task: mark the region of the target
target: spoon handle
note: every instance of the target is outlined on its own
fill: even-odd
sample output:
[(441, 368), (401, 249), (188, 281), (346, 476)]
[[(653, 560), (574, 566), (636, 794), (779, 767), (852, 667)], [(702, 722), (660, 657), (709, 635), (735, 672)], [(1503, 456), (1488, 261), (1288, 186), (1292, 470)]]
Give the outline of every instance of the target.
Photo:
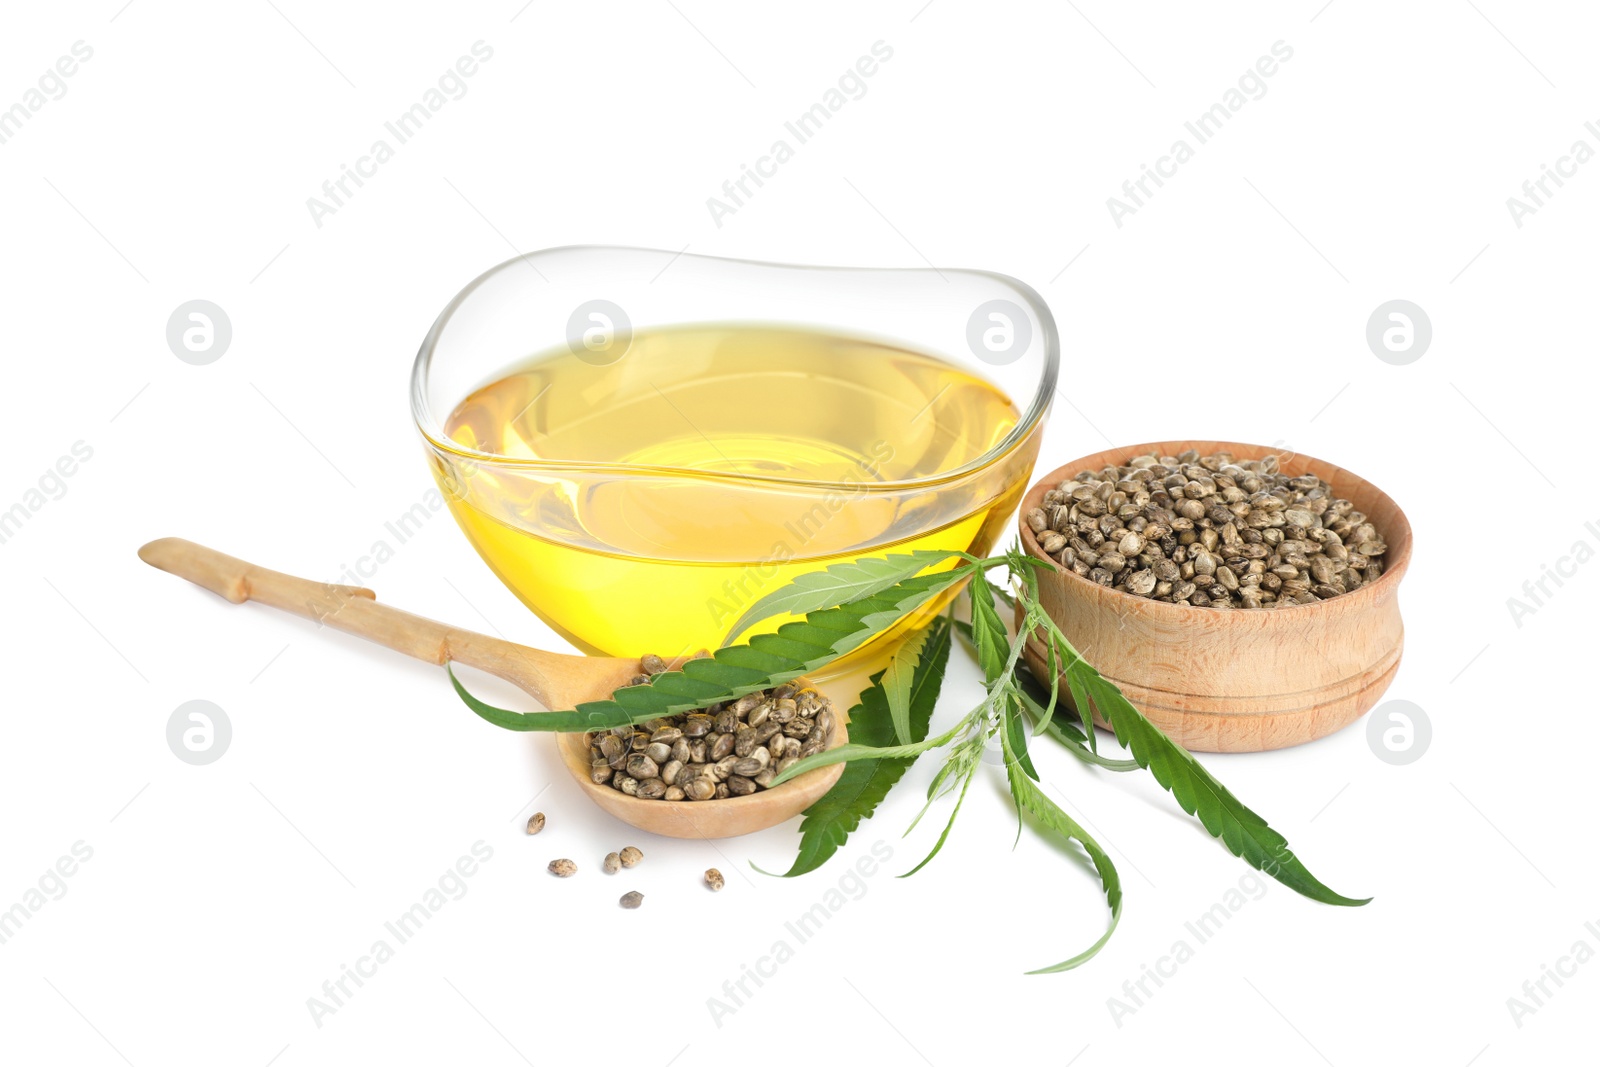
[(138, 553), (145, 562), (209, 590), (234, 603), (255, 601), (367, 639), (413, 657), (440, 665), (453, 661), (481, 669), (521, 687), (547, 708), (571, 707), (571, 679), (607, 662), (545, 652), (448, 625), (381, 604), (370, 589), (316, 582), (273, 571), (180, 538), (162, 538), (143, 546)]

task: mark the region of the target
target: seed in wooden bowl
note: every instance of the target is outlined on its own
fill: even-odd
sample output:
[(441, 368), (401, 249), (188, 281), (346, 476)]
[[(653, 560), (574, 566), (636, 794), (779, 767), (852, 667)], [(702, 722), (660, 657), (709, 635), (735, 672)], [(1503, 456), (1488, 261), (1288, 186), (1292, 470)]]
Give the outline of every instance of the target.
[(718, 869), (714, 868), (710, 868), (705, 871), (704, 878), (705, 883), (708, 888), (713, 891), (719, 891), (723, 889), (725, 884), (724, 877)]
[[(1123, 466), (1083, 471), (1044, 494), (1042, 504), (1025, 515), (1025, 524), (1041, 550), (1078, 576), (1125, 593), (1165, 602), (1216, 609), (1285, 607), (1331, 599), (1370, 583), (1383, 573), (1387, 544), (1365, 515), (1317, 475), (1288, 476), (1280, 472), (1277, 455), (1243, 461), (1226, 452), (1202, 456), (1193, 448), (1178, 456), (1136, 455)], [(815, 750), (808, 740), (802, 755)]]
[(642, 852), (637, 848), (633, 846), (627, 846), (618, 853), (618, 857), (622, 866), (626, 868), (634, 868), (642, 859)]
[(576, 873), (577, 867), (573, 860), (563, 858), (551, 861), (547, 868), (552, 875), (563, 878), (569, 877)]
[(534, 835), (539, 833), (545, 826), (546, 818), (543, 812), (536, 812), (528, 821), (526, 831), (527, 835)]
[(619, 901), (620, 906), (626, 909), (637, 909), (642, 904), (643, 894), (637, 891), (630, 891), (622, 896)]

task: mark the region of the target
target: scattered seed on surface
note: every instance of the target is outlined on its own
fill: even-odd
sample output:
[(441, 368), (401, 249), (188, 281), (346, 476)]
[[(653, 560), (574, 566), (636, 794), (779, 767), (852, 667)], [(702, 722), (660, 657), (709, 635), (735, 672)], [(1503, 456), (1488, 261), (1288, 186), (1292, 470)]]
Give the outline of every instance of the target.
[(622, 896), (619, 901), (620, 906), (626, 909), (637, 909), (642, 904), (643, 894), (637, 891), (630, 891)]
[(621, 865), (626, 868), (634, 868), (642, 859), (643, 854), (639, 849), (633, 846), (627, 846), (617, 854)]
[(710, 868), (705, 871), (704, 878), (705, 883), (708, 888), (713, 891), (721, 891), (724, 887), (725, 883), (724, 878), (720, 871), (715, 868)]
[(528, 835), (538, 834), (545, 827), (546, 817), (543, 812), (536, 812), (528, 821), (526, 831)]
[(555, 876), (564, 878), (569, 877), (576, 873), (577, 869), (575, 862), (569, 859), (562, 858), (551, 861), (548, 867), (549, 872)]
[(615, 852), (606, 854), (601, 867), (606, 874), (614, 874), (620, 869), (621, 865), (619, 854)]

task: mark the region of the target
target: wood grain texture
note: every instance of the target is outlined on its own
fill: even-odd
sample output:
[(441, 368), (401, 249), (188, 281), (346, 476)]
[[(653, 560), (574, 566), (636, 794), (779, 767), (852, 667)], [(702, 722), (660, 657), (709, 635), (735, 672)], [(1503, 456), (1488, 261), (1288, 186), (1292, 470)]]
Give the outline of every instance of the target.
[[(1177, 441), (1135, 445), (1090, 455), (1049, 473), (1025, 495), (1018, 517), (1024, 551), (1051, 564), (1052, 571), (1040, 574), (1040, 602), (1077, 649), (1148, 718), (1186, 748), (1197, 751), (1259, 751), (1288, 747), (1328, 735), (1361, 717), (1377, 703), (1395, 675), (1402, 653), (1404, 632), (1396, 593), (1410, 563), (1412, 528), (1400, 508), (1375, 485), (1333, 464), (1308, 456), (1279, 452), (1281, 469), (1291, 476), (1315, 473), (1367, 515), (1389, 546), (1379, 580), (1327, 601), (1281, 609), (1215, 610), (1164, 603), (1103, 587), (1064, 568), (1043, 553), (1024, 517), (1041, 504), (1045, 492), (1082, 470), (1122, 464), (1139, 454), (1175, 455), (1192, 447), (1203, 455), (1224, 451), (1246, 460), (1277, 451), (1267, 446), (1217, 441)], [(1031, 670), (1046, 677), (1043, 646), (1033, 641), (1025, 651)]]
[[(547, 709), (569, 709), (588, 701), (607, 699), (640, 671), (638, 660), (552, 653), (453, 627), (379, 603), (370, 589), (321, 583), (273, 571), (179, 538), (164, 538), (143, 546), (138, 553), (146, 563), (204, 587), (235, 604), (256, 601), (372, 641), (439, 666), (451, 661), (478, 668), (518, 686)], [(613, 816), (645, 831), (678, 838), (724, 838), (762, 830), (796, 816), (827, 792), (843, 772), (844, 764), (822, 768), (773, 788), (742, 797), (696, 802), (645, 801), (592, 782), (583, 734), (556, 734), (556, 742), (564, 764), (588, 796)], [(833, 747), (847, 742), (847, 716), (836, 708)]]

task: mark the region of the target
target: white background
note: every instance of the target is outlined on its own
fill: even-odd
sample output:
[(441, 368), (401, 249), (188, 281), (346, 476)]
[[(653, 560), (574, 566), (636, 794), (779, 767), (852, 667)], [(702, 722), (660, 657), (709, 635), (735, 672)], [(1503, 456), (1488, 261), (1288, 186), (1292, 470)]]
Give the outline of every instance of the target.
[[(0, 42), (0, 106), (10, 106), (79, 39), (95, 54), (0, 151), (7, 431), (0, 508), (16, 503), (79, 440), (94, 454), (1, 550), (9, 689), (1, 770), (0, 909), (19, 901), (78, 840), (94, 854), (0, 951), (0, 1059), (22, 1063), (630, 1062), (965, 1062), (998, 1051), (1042, 1063), (1210, 1062), (1504, 1064), (1589, 1060), (1600, 962), (1584, 966), (1518, 1027), (1506, 1003), (1600, 921), (1592, 840), (1594, 567), (1585, 566), (1519, 627), (1505, 602), (1582, 540), (1600, 545), (1587, 435), (1600, 163), (1589, 164), (1519, 229), (1505, 202), (1600, 119), (1592, 11), (1473, 2), (1190, 5), (959, 3), (752, 5), (706, 1), (340, 5), (105, 0), (7, 10)], [(1058, 751), (1041, 756), (1049, 787), (1112, 846), (1128, 893), (1122, 928), (1098, 960), (1068, 975), (1023, 977), (1093, 941), (1106, 922), (1098, 887), (1084, 869), (1014, 826), (999, 778), (976, 787), (943, 855), (908, 881), (941, 820), (901, 838), (935, 763), (924, 760), (830, 867), (789, 883), (750, 872), (793, 856), (794, 824), (719, 845), (643, 839), (584, 804), (545, 739), (502, 734), (463, 711), (438, 671), (257, 607), (234, 607), (139, 564), (141, 542), (178, 534), (281, 569), (331, 579), (430, 487), (405, 401), (409, 362), (435, 314), (464, 283), (514, 252), (572, 243), (616, 243), (792, 262), (987, 268), (1020, 277), (1045, 294), (1063, 331), (1065, 376), (1042, 458), (1045, 469), (1113, 443), (1196, 436), (1283, 443), (1370, 476), (1406, 507), (1416, 531), (1406, 659), (1388, 695), (1425, 708), (1435, 734), (1423, 759), (1399, 768), (1375, 758), (1362, 725), (1295, 751), (1204, 760), (1338, 891), (1377, 898), (1359, 911), (1314, 905), (1273, 882), (1120, 1026), (1107, 1005), (1250, 872), (1184, 817), (1148, 776), (1093, 774)], [(370, 581), (388, 603), (556, 648), (440, 515)], [(748, 205), (716, 227), (704, 203), (880, 39), (894, 58)], [(304, 204), (480, 38), (495, 55), (433, 121), (320, 229)], [(1294, 57), (1147, 205), (1117, 228), (1105, 203), (1281, 39)], [(494, 854), (433, 922), (319, 1028), (306, 1003), (480, 839)], [(706, 1006), (880, 840), (894, 859), (720, 1027)], [(1380, 363), (1363, 340), (1371, 310), (1397, 297), (1427, 309), (1435, 340), (1414, 365)], [(180, 363), (163, 336), (172, 309), (200, 297), (227, 309), (233, 346), (210, 367)], [(196, 697), (224, 707), (235, 735), (219, 763), (189, 767), (166, 748), (168, 715)], [(976, 693), (976, 669), (959, 657), (937, 721), (951, 721)], [(648, 859), (628, 878), (599, 875), (600, 855), (634, 841)], [(535, 794), (550, 826), (538, 839), (521, 832)], [(584, 867), (570, 882), (543, 873), (557, 854)], [(696, 884), (714, 863), (730, 882), (716, 898)], [(614, 905), (629, 886), (647, 893), (637, 913)]]

